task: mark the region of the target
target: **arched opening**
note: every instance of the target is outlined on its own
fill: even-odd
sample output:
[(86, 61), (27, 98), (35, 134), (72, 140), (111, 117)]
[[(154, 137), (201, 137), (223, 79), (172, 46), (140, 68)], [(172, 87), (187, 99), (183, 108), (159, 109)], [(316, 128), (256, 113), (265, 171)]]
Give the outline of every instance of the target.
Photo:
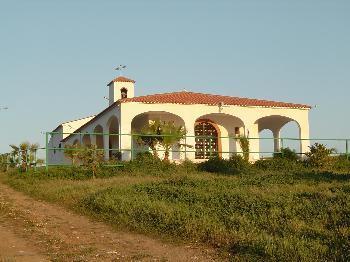
[(120, 159), (119, 139), (119, 122), (117, 117), (116, 116), (112, 116), (108, 121), (107, 123), (109, 136), (109, 158), (112, 159)]
[(91, 144), (91, 138), (89, 134), (84, 134), (82, 138), (82, 144), (85, 146), (90, 146)]
[(73, 145), (77, 145), (80, 144), (78, 139), (75, 139), (73, 143)]
[(195, 123), (194, 132), (195, 130), (195, 159), (208, 159), (212, 157), (218, 156), (222, 153), (219, 153), (220, 149), (219, 148), (219, 142), (220, 132), (215, 123), (214, 123), (209, 120), (200, 120)]
[[(287, 148), (287, 147), (299, 153), (300, 151), (300, 140), (296, 140), (300, 138), (300, 130), (299, 125), (296, 121), (292, 120), (284, 125), (281, 129), (280, 132), (280, 139), (281, 137), (280, 143), (280, 147), (283, 148)], [(292, 138), (290, 139), (287, 138)]]
[(300, 127), (297, 121), (291, 118), (285, 116), (275, 115), (271, 115), (259, 119), (254, 123), (258, 124), (259, 136), (259, 144), (260, 158), (272, 157), (274, 153), (279, 153), (281, 148), (286, 148), (288, 147), (293, 150), (300, 154), (300, 149), (301, 141), (299, 140), (300, 136)]
[[(224, 158), (228, 158), (234, 154), (242, 153), (237, 137), (239, 136), (243, 136), (245, 132), (244, 129), (244, 125), (243, 121), (239, 118), (235, 116), (227, 114), (221, 113), (213, 113), (211, 114), (203, 115), (196, 120), (195, 129), (195, 144), (196, 150), (195, 159), (206, 159), (210, 157), (216, 155)], [(217, 134), (217, 138), (212, 139), (206, 134)], [(201, 138), (201, 134), (205, 134), (208, 138)], [(198, 126), (198, 123), (205, 123), (202, 127)], [(215, 154), (213, 152), (216, 150)]]
[(95, 136), (96, 140), (96, 146), (98, 149), (102, 149), (104, 148), (103, 135), (103, 129), (101, 125), (97, 125), (94, 129)]
[(270, 158), (273, 156), (273, 152), (275, 151), (274, 145), (273, 138), (274, 137), (272, 131), (269, 129), (264, 129), (259, 132), (259, 155), (260, 159), (263, 159)]
[[(150, 111), (138, 115), (133, 118), (131, 125), (132, 132), (137, 135), (145, 126), (149, 125), (152, 121), (173, 122), (176, 126), (180, 126), (184, 127), (185, 123), (183, 119), (177, 115), (164, 111)], [(171, 150), (169, 159), (173, 160), (177, 160), (181, 159), (181, 149), (178, 145), (174, 145)], [(133, 140), (133, 158), (138, 152), (150, 151), (150, 148), (144, 146), (138, 145), (137, 141)], [(162, 158), (164, 157), (164, 149), (158, 145), (157, 149), (159, 157)]]
[(121, 99), (127, 98), (127, 96), (128, 90), (124, 87), (122, 88), (121, 89)]

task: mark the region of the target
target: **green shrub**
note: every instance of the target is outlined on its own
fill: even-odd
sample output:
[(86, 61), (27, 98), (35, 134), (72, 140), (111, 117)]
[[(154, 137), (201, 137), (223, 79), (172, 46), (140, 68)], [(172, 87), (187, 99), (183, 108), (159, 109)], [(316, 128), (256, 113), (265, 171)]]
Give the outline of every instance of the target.
[(234, 175), (236, 174), (245, 173), (249, 171), (251, 166), (249, 162), (244, 159), (241, 155), (234, 155), (229, 159), (224, 159), (220, 157), (215, 157), (208, 160), (204, 162), (199, 164), (199, 170), (208, 172)]
[(4, 172), (7, 170), (8, 162), (7, 164), (8, 160), (9, 154), (5, 153), (6, 154), (0, 154), (0, 173), (1, 171)]
[(350, 170), (350, 156), (347, 157), (344, 153), (344, 155), (340, 155), (338, 156), (332, 157), (332, 169), (338, 171), (345, 171), (349, 172)]
[(175, 173), (176, 171), (176, 164), (172, 163), (168, 161), (164, 161), (148, 152), (142, 152), (144, 153), (139, 153), (137, 154), (135, 159), (131, 161), (127, 162), (123, 162), (125, 165), (124, 170), (131, 173), (136, 172), (142, 173), (146, 174), (159, 176), (159, 175)]
[(288, 148), (282, 148), (280, 149), (280, 153), (276, 153), (274, 154), (274, 158), (282, 158), (287, 159), (292, 161), (296, 161), (300, 159), (300, 158), (296, 152), (294, 151), (296, 150), (291, 150), (291, 149), (287, 147)]
[(291, 160), (287, 158), (279, 157), (274, 157), (274, 158), (258, 160), (253, 164), (254, 167), (260, 170), (264, 170), (269, 171), (269, 170), (274, 171), (279, 171), (277, 170), (284, 171), (295, 171), (299, 170), (303, 168), (303, 163), (300, 161)]
[(307, 156), (306, 164), (311, 167), (322, 168), (331, 167), (333, 158), (332, 160), (331, 154), (335, 152), (335, 148), (328, 148), (324, 145), (322, 144), (316, 143), (313, 145), (309, 146), (310, 151), (304, 154)]

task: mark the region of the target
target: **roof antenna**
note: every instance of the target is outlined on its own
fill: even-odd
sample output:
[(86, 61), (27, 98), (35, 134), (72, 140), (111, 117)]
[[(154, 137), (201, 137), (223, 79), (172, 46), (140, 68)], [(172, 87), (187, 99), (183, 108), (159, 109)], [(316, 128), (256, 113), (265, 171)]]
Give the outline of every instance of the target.
[(119, 76), (122, 76), (122, 72), (126, 67), (126, 65), (121, 65), (117, 66), (114, 70), (115, 70), (119, 72)]

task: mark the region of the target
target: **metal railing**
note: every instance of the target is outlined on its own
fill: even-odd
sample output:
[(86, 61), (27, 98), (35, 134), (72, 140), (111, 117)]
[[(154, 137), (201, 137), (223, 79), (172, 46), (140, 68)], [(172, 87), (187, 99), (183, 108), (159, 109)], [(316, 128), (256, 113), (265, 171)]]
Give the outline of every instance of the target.
[[(87, 144), (91, 144), (91, 137), (100, 138), (108, 137), (108, 143), (110, 143), (110, 137), (117, 137), (116, 141), (118, 141), (116, 148), (108, 144), (108, 148), (96, 148), (95, 151), (103, 151), (107, 155), (106, 160), (114, 153), (116, 155), (130, 154), (129, 160), (133, 160), (138, 153), (145, 152), (152, 152), (151, 149), (137, 143), (136, 139), (142, 137), (148, 137), (159, 138), (172, 137), (175, 135), (169, 135), (137, 134), (138, 133), (128, 134), (100, 133), (90, 133), (86, 132), (82, 133), (52, 132), (47, 132), (45, 136), (45, 147), (44, 147), (46, 158), (46, 169), (48, 170), (49, 166), (68, 166), (71, 164), (59, 163), (49, 163), (50, 156), (49, 155), (51, 151), (56, 152), (64, 152), (68, 150), (84, 150), (84, 148), (69, 148), (71, 149), (64, 148), (63, 144), (56, 146), (52, 145), (53, 140), (56, 135), (61, 137), (57, 140), (59, 144), (61, 139), (64, 135), (74, 135), (74, 139), (70, 138), (64, 144), (73, 144), (67, 142), (76, 140), (78, 137), (78, 142), (80, 145), (84, 145), (84, 136), (89, 136), (90, 138)], [(180, 144), (183, 144), (177, 148), (172, 148), (170, 152), (182, 154), (183, 158), (186, 159), (191, 153), (192, 159), (195, 154), (200, 154), (204, 156), (202, 159), (206, 159), (213, 156), (226, 154), (230, 155), (237, 154), (243, 154), (247, 152), (232, 150), (223, 150), (218, 147), (213, 149), (213, 140), (217, 144), (221, 141), (226, 139), (228, 143), (237, 142), (241, 138), (238, 136), (206, 136), (187, 135), (183, 136), (179, 136)], [(290, 138), (286, 137), (280, 138), (259, 138), (247, 137), (249, 142), (257, 141), (277, 141), (281, 148), (289, 147), (288, 144), (298, 142), (299, 144), (303, 141), (325, 143), (329, 148), (335, 143), (339, 145), (336, 147), (337, 151), (333, 155), (345, 155), (349, 159), (349, 143), (350, 139), (343, 138), (339, 139), (331, 138), (311, 138), (307, 139), (299, 138)], [(249, 154), (269, 154), (273, 155), (282, 153), (283, 152), (274, 150), (272, 151), (249, 151)], [(203, 148), (198, 147), (196, 148), (196, 141), (199, 142), (201, 140), (209, 144), (203, 146)], [(124, 148), (123, 148), (126, 136), (130, 138), (126, 144), (129, 144)], [(165, 152), (168, 150), (158, 147), (157, 152)], [(120, 166), (120, 164), (110, 164), (110, 163), (105, 166)], [(296, 153), (302, 155), (307, 152), (296, 152)], [(193, 145), (188, 145), (189, 139)], [(103, 145), (106, 144), (104, 140)]]

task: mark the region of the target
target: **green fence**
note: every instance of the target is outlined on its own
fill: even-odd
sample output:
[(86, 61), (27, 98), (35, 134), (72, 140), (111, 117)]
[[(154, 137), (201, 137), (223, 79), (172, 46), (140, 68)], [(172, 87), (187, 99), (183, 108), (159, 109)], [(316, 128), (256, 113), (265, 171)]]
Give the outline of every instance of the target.
[[(50, 153), (54, 152), (54, 156), (58, 152), (63, 154), (65, 150), (83, 150), (83, 148), (69, 149), (65, 149), (63, 144), (59, 142), (63, 136), (72, 134), (75, 136), (67, 141), (72, 141), (77, 140), (80, 145), (92, 143), (91, 138), (97, 139), (97, 138), (101, 139), (105, 142), (104, 138), (108, 136), (108, 144), (114, 137), (114, 142), (118, 141), (117, 145), (115, 146), (109, 144), (108, 148), (96, 148), (95, 151), (104, 151), (104, 153), (116, 160), (120, 160), (121, 156), (127, 154), (129, 159), (134, 159), (137, 154), (141, 152), (151, 152), (150, 148), (140, 147), (137, 142), (136, 139), (140, 137), (161, 138), (168, 137), (166, 135), (125, 134), (99, 133), (73, 133), (47, 132), (45, 136), (45, 148), (46, 166), (47, 170), (51, 166), (56, 166), (71, 165), (69, 164), (49, 162), (50, 157)], [(172, 148), (171, 152), (182, 154), (185, 159), (191, 154), (199, 155), (202, 149), (204, 149), (204, 159), (217, 155), (228, 154), (228, 155), (237, 154), (243, 154), (244, 152), (240, 151), (220, 150), (213, 147), (213, 144), (226, 139), (228, 143), (236, 141), (240, 138), (236, 136), (221, 136), (217, 137), (211, 136), (200, 136), (189, 135), (182, 137), (181, 142), (182, 146), (176, 148)], [(317, 142), (324, 144), (328, 147), (336, 149), (335, 155), (341, 155), (343, 154), (349, 157), (349, 143), (350, 139), (345, 139), (323, 138), (316, 139), (314, 138), (308, 139), (290, 138), (287, 137), (283, 138), (247, 138), (250, 144), (259, 139), (259, 144), (264, 141), (269, 141), (272, 146), (277, 139), (281, 148), (290, 147), (290, 145), (295, 144), (296, 152), (301, 155), (306, 153), (304, 152), (300, 152), (298, 148), (302, 140), (308, 140), (312, 144)], [(257, 152), (249, 151), (249, 154), (255, 154), (271, 156), (275, 154), (281, 154), (281, 152), (277, 150), (262, 150)], [(189, 140), (192, 141), (205, 141), (205, 147), (201, 148), (195, 145), (191, 145), (191, 147), (187, 144)], [(130, 147), (126, 148), (120, 147), (122, 139), (124, 141), (126, 135), (131, 143)], [(106, 162), (105, 166), (119, 166), (122, 164), (110, 163)], [(167, 150), (160, 148), (156, 148), (158, 153), (164, 152)], [(84, 142), (84, 137), (89, 137), (88, 143)], [(53, 141), (57, 141), (54, 146)], [(68, 144), (73, 144), (71, 143), (65, 142)]]

